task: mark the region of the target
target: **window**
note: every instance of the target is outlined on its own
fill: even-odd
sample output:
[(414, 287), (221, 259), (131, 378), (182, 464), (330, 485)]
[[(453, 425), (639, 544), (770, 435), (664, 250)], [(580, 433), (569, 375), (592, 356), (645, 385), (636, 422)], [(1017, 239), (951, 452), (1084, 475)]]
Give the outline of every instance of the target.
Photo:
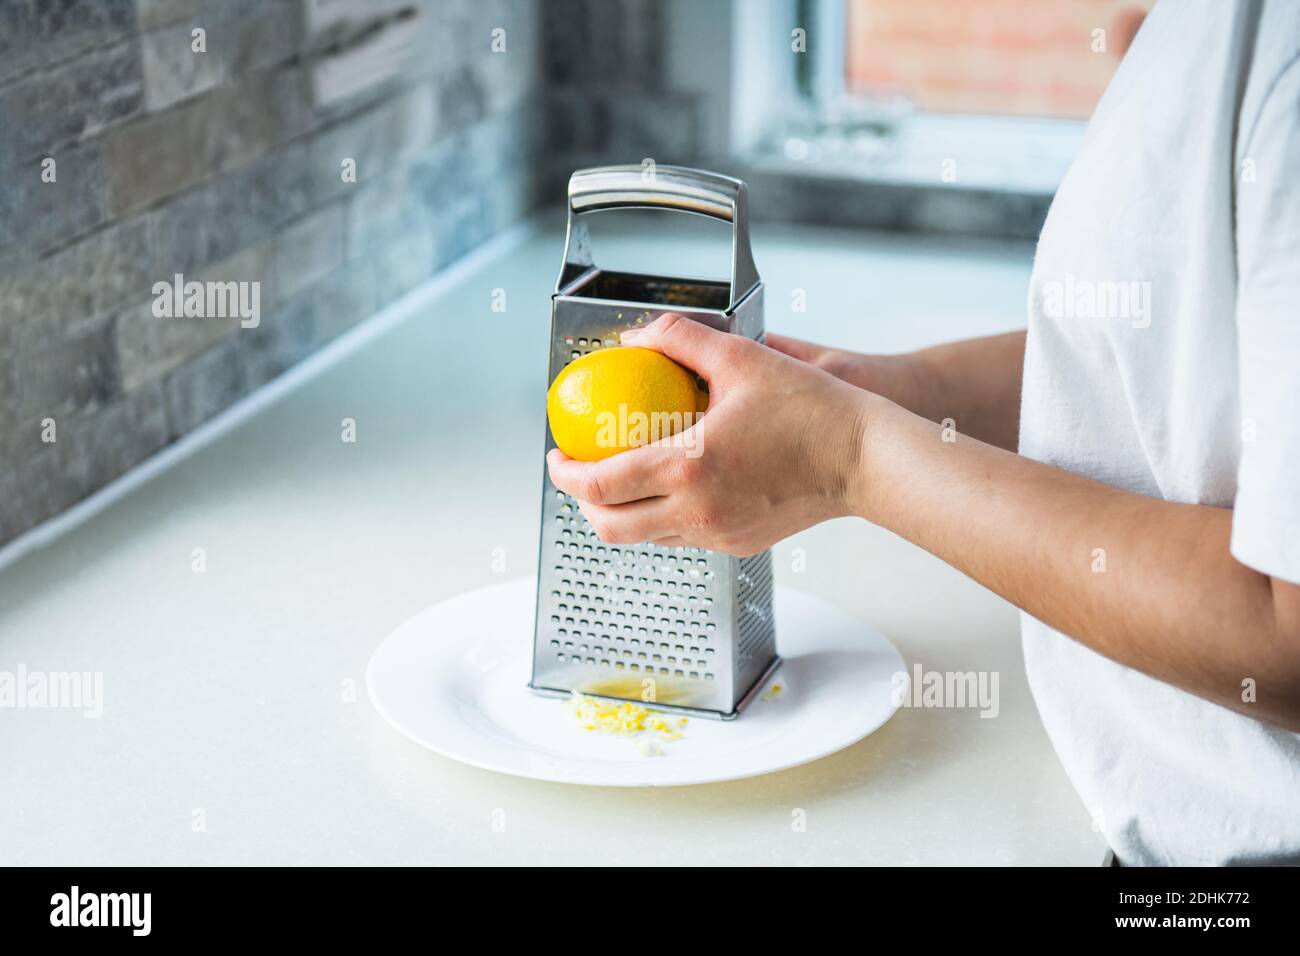
[(1151, 3), (1127, 0), (845, 0), (845, 86), (849, 95), (902, 96), (924, 111), (997, 114), (1083, 119), (1090, 115)]
[[(759, 95), (748, 86), (776, 60), (771, 48), (741, 64), (747, 76), (736, 99), (742, 133), (747, 119), (758, 155), (803, 171), (910, 184), (936, 183), (937, 171), (956, 160), (960, 176), (944, 185), (1040, 195), (1052, 194), (1081, 143), (1084, 126), (1153, 0), (790, 0), (787, 7), (772, 3), (741, 3), (740, 37), (806, 32), (807, 53), (795, 56), (785, 91), (765, 86)], [(743, 11), (761, 8), (776, 12), (756, 28)]]

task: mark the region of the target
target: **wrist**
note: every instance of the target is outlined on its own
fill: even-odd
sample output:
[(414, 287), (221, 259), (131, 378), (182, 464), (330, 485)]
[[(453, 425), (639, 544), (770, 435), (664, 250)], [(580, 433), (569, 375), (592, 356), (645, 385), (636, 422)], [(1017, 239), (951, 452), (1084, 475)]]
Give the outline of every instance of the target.
[(921, 417), (933, 420), (935, 416), (946, 404), (943, 370), (943, 353), (935, 349), (925, 349), (904, 355), (910, 401), (905, 407)]
[(887, 439), (887, 431), (896, 415), (905, 411), (896, 403), (875, 393), (860, 392), (853, 413), (850, 417), (850, 437), (847, 443), (841, 486), (843, 490), (842, 513), (863, 518), (878, 524), (875, 490), (877, 483), (872, 476), (874, 466), (881, 456), (880, 449)]

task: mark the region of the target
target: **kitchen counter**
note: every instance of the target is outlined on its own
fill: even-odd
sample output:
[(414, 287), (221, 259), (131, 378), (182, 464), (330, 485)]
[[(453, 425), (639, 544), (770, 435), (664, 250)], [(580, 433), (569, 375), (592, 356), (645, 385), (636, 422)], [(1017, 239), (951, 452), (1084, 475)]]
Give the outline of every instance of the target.
[[(393, 627), (435, 601), (535, 570), (549, 296), (562, 252), (561, 223), (548, 217), (382, 315), (271, 395), (227, 415), (197, 446), (46, 546), (20, 557), (0, 573), (0, 671), (95, 671), (103, 674), (103, 714), (96, 720), (70, 709), (0, 709), (0, 864), (473, 863), (632, 864), (1100, 864), (1105, 847), (1051, 749), (1024, 678), (1016, 610), (919, 549), (859, 520), (829, 522), (776, 546), (777, 581), (821, 595), (889, 635), (908, 662), (929, 670), (998, 672), (1000, 700), (991, 720), (974, 708), (902, 708), (884, 728), (839, 754), (790, 771), (726, 784), (646, 791), (580, 788), (516, 779), (463, 766), (420, 748), (387, 725), (365, 699), (364, 668), (372, 651)], [(762, 224), (754, 229), (755, 256), (766, 283), (769, 329), (884, 352), (1021, 326), (1032, 248)], [(592, 236), (598, 263), (698, 275), (722, 271), (727, 257), (714, 224), (692, 220), (691, 228), (628, 230), (619, 222)], [(340, 440), (345, 417), (356, 420), (356, 443)]]

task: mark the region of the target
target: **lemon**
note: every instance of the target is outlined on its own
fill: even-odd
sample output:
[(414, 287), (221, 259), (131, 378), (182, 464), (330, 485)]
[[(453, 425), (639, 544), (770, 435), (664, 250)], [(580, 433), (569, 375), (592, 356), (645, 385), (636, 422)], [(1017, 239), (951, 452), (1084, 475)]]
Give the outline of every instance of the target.
[(557, 376), (547, 394), (547, 416), (556, 445), (571, 458), (586, 461), (601, 460), (619, 452), (677, 433), (695, 422), (697, 410), (702, 410), (694, 377), (686, 369), (655, 350), (621, 346), (597, 350), (572, 361)]

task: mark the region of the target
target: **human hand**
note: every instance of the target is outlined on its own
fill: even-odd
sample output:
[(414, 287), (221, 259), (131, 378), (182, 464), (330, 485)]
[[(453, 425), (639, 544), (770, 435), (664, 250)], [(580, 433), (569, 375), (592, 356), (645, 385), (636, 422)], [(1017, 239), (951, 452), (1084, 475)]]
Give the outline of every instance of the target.
[(924, 388), (921, 365), (912, 354), (887, 355), (859, 353), (820, 345), (795, 338), (769, 332), (765, 340), (771, 348), (825, 371), (847, 383), (882, 396), (912, 411), (917, 411)]
[(791, 534), (830, 518), (852, 513), (850, 501), (872, 396), (813, 366), (745, 338), (721, 332), (669, 312), (646, 327), (624, 334), (622, 344), (657, 350), (699, 374), (709, 383), (710, 401), (706, 414), (691, 427), (695, 434), (674, 436), (594, 462), (575, 461), (554, 448), (548, 455), (548, 470), (556, 487), (572, 495), (602, 541), (613, 544), (650, 542), (665, 546), (691, 545), (742, 556), (758, 553)]

